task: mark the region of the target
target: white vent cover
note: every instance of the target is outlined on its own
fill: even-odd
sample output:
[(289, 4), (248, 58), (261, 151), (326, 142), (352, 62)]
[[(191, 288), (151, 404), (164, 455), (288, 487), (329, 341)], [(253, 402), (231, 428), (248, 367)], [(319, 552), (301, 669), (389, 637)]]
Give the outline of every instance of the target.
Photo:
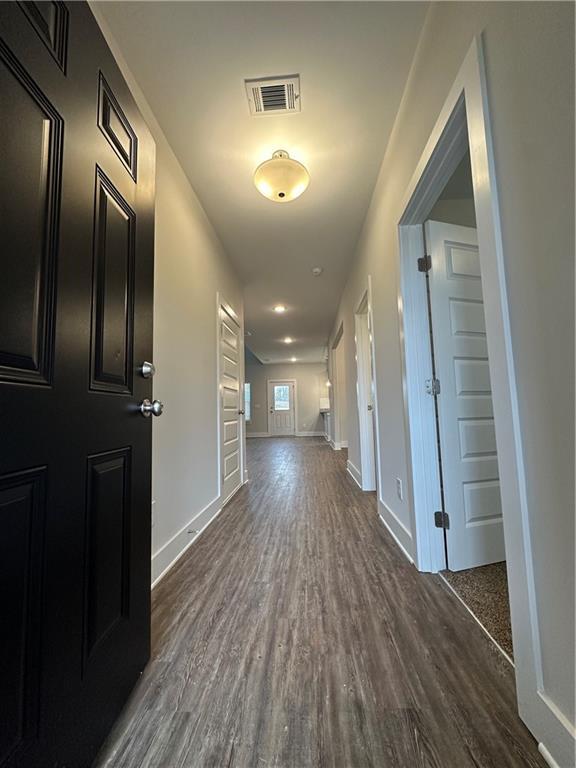
[(270, 77), (261, 79), (245, 80), (245, 85), (251, 114), (257, 116), (283, 113), (300, 112), (300, 82), (299, 75), (281, 77)]

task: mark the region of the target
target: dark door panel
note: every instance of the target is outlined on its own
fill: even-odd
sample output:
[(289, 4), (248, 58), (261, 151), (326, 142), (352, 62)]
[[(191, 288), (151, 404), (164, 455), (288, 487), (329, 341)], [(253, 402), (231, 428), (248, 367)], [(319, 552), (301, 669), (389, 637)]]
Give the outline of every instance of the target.
[(4, 629), (0, 635), (0, 768), (88, 768), (149, 656), (151, 420), (142, 418), (137, 405), (151, 394), (151, 382), (139, 375), (139, 366), (152, 355), (154, 143), (86, 3), (0, 3), (0, 489), (0, 612)]

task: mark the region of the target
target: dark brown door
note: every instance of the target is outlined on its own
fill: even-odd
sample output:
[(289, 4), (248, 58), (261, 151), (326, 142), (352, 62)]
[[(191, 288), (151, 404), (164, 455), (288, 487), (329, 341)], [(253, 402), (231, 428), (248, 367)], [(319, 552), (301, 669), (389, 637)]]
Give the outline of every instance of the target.
[(0, 736), (0, 766), (88, 768), (149, 656), (151, 420), (137, 410), (142, 399), (151, 397), (151, 380), (141, 376), (140, 367), (152, 355), (153, 225), (154, 144), (87, 5), (81, 2), (0, 3)]

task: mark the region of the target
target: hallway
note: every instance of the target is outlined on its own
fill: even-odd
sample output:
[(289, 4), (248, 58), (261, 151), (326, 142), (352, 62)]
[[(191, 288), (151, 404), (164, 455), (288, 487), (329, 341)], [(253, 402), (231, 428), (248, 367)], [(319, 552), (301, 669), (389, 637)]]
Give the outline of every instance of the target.
[(362, 493), (345, 471), (345, 452), (334, 452), (322, 438), (248, 440), (249, 481), (152, 593), (152, 659), (95, 764), (99, 768), (315, 768), (320, 766), (398, 768), (519, 768), (544, 766), (531, 736), (516, 715), (513, 670), (493, 647), (466, 611), (435, 576), (419, 574), (405, 559), (377, 517), (374, 494)]

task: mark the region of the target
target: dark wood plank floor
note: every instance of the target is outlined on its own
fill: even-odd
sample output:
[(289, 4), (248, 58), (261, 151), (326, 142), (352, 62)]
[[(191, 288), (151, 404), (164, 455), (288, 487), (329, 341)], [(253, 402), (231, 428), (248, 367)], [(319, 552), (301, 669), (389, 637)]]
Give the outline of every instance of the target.
[(250, 480), (153, 593), (153, 658), (97, 762), (98, 768), (365, 768), (544, 768), (533, 739), (516, 715), (513, 671), (459, 602), (434, 576), (419, 574), (404, 558), (378, 519), (374, 494), (362, 493), (345, 472), (345, 457), (317, 438), (250, 440), (248, 446)]

